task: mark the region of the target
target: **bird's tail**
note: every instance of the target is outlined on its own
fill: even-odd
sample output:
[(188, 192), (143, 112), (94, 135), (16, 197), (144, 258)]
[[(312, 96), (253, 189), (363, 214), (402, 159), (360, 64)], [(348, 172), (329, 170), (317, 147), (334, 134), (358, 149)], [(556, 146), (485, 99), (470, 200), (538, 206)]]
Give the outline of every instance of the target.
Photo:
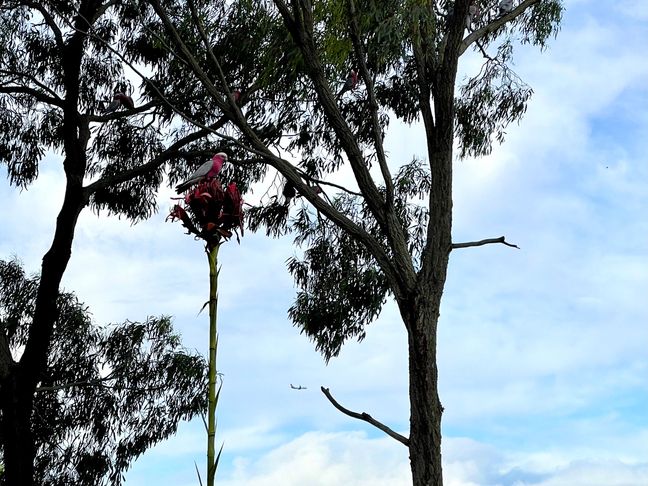
[(184, 192), (191, 187), (191, 184), (188, 182), (183, 182), (185, 183), (178, 184), (175, 188), (176, 193), (179, 194), (183, 193)]

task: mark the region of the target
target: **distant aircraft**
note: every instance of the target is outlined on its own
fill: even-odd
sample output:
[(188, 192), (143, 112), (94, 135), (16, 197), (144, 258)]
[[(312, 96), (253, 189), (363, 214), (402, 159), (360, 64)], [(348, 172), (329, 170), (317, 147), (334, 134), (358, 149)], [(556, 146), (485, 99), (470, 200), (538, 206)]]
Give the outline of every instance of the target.
[(295, 387), (293, 384), (292, 384), (290, 384), (290, 388), (296, 390), (304, 390), (308, 388), (300, 385)]

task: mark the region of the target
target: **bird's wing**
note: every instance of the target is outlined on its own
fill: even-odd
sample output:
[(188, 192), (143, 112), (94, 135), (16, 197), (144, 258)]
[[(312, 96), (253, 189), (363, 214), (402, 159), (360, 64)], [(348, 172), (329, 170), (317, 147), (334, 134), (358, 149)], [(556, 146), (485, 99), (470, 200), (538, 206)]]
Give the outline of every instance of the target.
[(199, 177), (203, 177), (207, 175), (211, 169), (213, 162), (209, 160), (199, 167), (195, 172), (190, 175), (188, 179), (191, 179)]

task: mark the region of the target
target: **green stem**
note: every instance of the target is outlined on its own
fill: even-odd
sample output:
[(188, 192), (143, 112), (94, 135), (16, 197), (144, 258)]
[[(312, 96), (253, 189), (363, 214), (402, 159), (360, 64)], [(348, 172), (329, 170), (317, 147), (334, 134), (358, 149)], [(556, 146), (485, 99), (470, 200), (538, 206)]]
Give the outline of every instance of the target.
[(209, 245), (207, 249), (210, 271), (210, 288), (209, 311), (210, 325), (209, 340), (209, 376), (208, 393), (209, 397), (208, 408), (208, 435), (207, 458), (207, 486), (214, 486), (216, 468), (215, 449), (216, 409), (217, 402), (216, 383), (217, 376), (216, 365), (216, 353), (218, 340), (217, 329), (217, 294), (218, 276), (217, 261), (220, 244)]

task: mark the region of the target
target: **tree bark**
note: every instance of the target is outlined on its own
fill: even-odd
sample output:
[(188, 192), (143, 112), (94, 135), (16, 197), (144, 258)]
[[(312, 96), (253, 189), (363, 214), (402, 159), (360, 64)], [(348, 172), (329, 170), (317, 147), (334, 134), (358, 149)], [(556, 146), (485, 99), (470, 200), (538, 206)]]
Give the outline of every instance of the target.
[(2, 420), (0, 424), (0, 434), (2, 438), (4, 468), (4, 484), (8, 486), (20, 485), (31, 486), (33, 482), (33, 458), (36, 454), (30, 424), (33, 395), (25, 394), (18, 375), (15, 371), (17, 367), (13, 367), (10, 373), (3, 381), (0, 390), (0, 406), (2, 410)]
[(409, 449), (413, 486), (443, 486), (441, 454), (441, 421), (443, 409), (438, 394), (438, 372), (436, 358), (436, 338), (440, 298), (423, 306), (417, 306), (411, 328), (408, 333), (409, 365), (410, 421)]
[(417, 276), (417, 285), (409, 302), (399, 302), (400, 311), (408, 332), (410, 413), (410, 462), (414, 486), (443, 486), (441, 444), (441, 419), (443, 410), (438, 393), (437, 334), (442, 294), (445, 284), (451, 247), (452, 211), (452, 152), (454, 109), (453, 105), (455, 69), (435, 82), (436, 100), (435, 105), (436, 125), (426, 127), (431, 179), (429, 202), (429, 217), (426, 246), (422, 256), (421, 268)]

